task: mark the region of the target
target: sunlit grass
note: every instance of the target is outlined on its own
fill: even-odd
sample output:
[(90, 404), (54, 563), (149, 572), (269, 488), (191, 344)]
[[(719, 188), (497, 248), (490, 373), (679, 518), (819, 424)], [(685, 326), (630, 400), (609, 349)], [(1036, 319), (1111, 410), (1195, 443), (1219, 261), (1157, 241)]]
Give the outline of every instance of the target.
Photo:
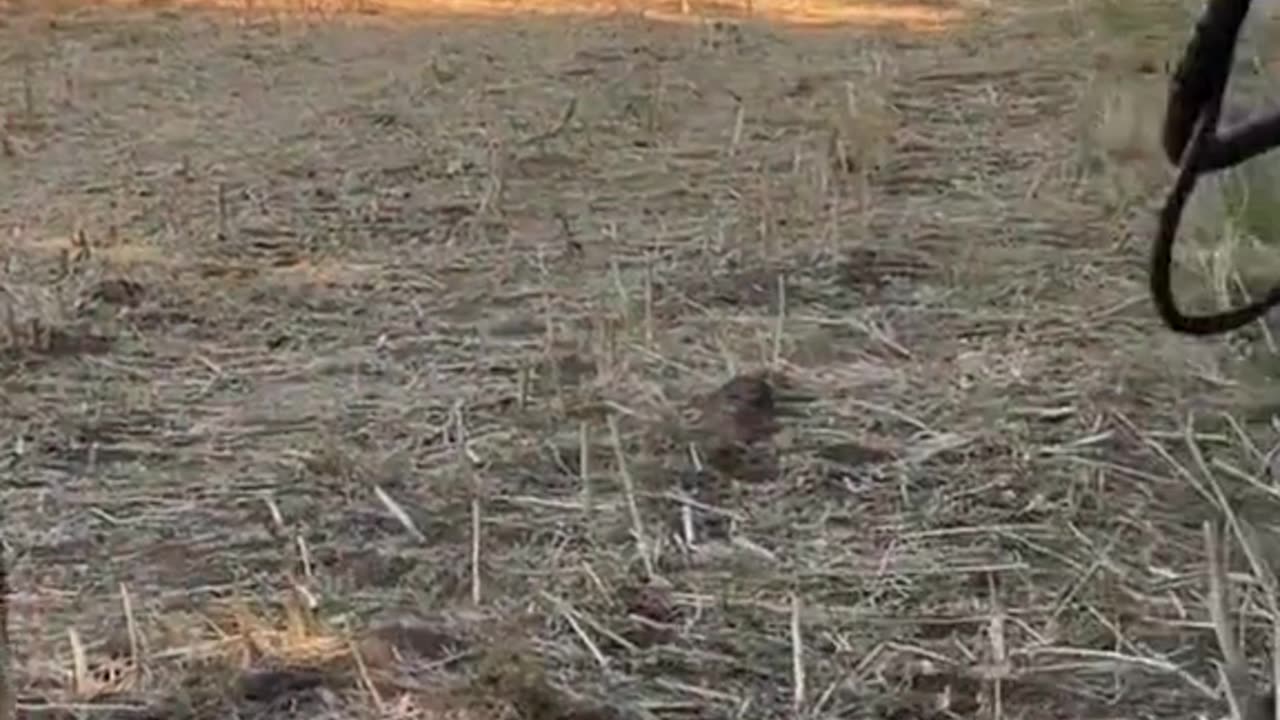
[[(815, 26), (891, 27), (919, 33), (943, 32), (963, 22), (969, 14), (969, 4), (960, 2), (908, 2), (820, 0), (541, 0), (168, 0), (164, 2), (139, 2), (135, 0), (106, 0), (93, 6), (109, 5), (177, 8), (214, 8), (236, 11), (320, 15), (350, 14), (374, 16), (401, 13), (420, 15), (485, 17), (534, 14), (595, 15), (618, 13), (638, 13), (650, 18), (676, 21), (715, 18), (752, 18), (786, 25)], [(82, 0), (56, 0), (45, 7), (67, 9), (86, 5)]]

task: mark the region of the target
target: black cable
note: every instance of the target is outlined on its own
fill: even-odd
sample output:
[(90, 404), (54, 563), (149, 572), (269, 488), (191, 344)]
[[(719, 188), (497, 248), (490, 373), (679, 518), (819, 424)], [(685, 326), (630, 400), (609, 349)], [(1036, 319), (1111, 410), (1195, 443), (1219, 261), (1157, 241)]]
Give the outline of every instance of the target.
[(1166, 157), (1180, 169), (1162, 209), (1151, 258), (1150, 289), (1159, 315), (1170, 329), (1186, 334), (1206, 336), (1235, 330), (1257, 319), (1280, 302), (1280, 283), (1262, 299), (1233, 310), (1202, 316), (1187, 316), (1178, 308), (1172, 292), (1171, 273), (1173, 245), (1185, 206), (1199, 176), (1235, 166), (1280, 145), (1280, 110), (1249, 121), (1220, 135), (1218, 129), (1222, 104), (1231, 73), (1238, 36), (1250, 6), (1250, 0), (1209, 0), (1172, 78), (1161, 139)]

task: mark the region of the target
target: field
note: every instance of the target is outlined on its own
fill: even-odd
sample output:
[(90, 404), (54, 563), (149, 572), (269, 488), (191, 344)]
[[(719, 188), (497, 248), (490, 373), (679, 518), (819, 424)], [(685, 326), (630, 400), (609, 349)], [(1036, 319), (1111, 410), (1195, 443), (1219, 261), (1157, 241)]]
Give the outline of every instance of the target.
[[(1279, 495), (1270, 476), (1276, 342), (1266, 326), (1227, 340), (1189, 341), (1162, 329), (1146, 295), (1146, 258), (1154, 211), (1173, 173), (1156, 150), (1167, 75), (1194, 20), (1194, 3), (764, 0), (738, 4), (489, 2), (160, 2), (0, 4), (0, 533), (10, 565), (12, 661), (21, 717), (218, 718), (1144, 718), (1226, 713), (1212, 662), (1219, 657), (1207, 604), (1205, 523), (1230, 518), (1270, 549)], [(1201, 192), (1180, 264), (1180, 296), (1200, 310), (1280, 273), (1264, 238), (1276, 225), (1261, 162)], [(705, 455), (709, 394), (733, 375), (764, 372), (794, 400), (782, 430), (725, 465)], [(1259, 673), (1269, 644), (1269, 576), (1234, 552), (1229, 599)], [(1271, 61), (1252, 53), (1252, 89), (1267, 96)]]

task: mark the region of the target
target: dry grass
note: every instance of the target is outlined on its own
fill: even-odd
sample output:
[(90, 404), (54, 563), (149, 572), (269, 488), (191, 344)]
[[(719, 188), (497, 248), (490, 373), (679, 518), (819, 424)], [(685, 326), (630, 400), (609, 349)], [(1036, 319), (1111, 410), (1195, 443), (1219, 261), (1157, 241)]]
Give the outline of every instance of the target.
[[(1153, 153), (1163, 67), (1191, 20), (1132, 22), (1130, 4), (931, 5), (947, 23), (846, 24), (827, 30), (755, 20), (668, 22), (635, 12), (489, 18), (434, 14), (211, 11), (176, 7), (15, 10), (1, 16), (0, 293), (0, 499), (11, 566), (14, 654), (22, 709), (126, 717), (314, 717), (539, 718), (642, 717), (1183, 717), (1226, 708), (1217, 689), (1202, 524), (1225, 516), (1269, 541), (1275, 506), (1264, 386), (1240, 384), (1229, 347), (1168, 336), (1147, 308), (1144, 261), (1151, 209), (1170, 173)], [(766, 367), (815, 399), (734, 478), (709, 472), (686, 443), (690, 403), (734, 374)], [(1245, 629), (1268, 620), (1267, 586), (1238, 558), (1225, 575)]]
[[(928, 0), (887, 4), (870, 0), (772, 0), (760, 4), (750, 0), (343, 0), (106, 0), (104, 4), (118, 8), (219, 9), (247, 17), (264, 14), (327, 20), (341, 17), (391, 15), (401, 18), (491, 19), (511, 16), (597, 16), (632, 13), (650, 18), (682, 23), (697, 22), (707, 16), (749, 18), (810, 27), (892, 27), (918, 33), (940, 32), (965, 19), (969, 10), (986, 6), (981, 0)], [(76, 8), (84, 4), (82, 0), (5, 0), (10, 5), (24, 10)]]

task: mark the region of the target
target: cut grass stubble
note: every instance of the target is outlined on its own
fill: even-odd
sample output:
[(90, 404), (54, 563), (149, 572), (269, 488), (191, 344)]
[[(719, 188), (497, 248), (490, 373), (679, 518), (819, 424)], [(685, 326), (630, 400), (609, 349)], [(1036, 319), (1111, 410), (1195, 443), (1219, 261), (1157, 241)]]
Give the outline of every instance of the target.
[[(6, 127), (31, 177), (0, 186), (5, 215), (31, 219), (4, 251), (6, 411), (0, 437), (33, 438), (8, 470), (23, 483), (7, 489), (5, 541), (14, 548), (16, 676), (24, 699), (40, 687), (49, 705), (76, 708), (121, 690), (135, 707), (176, 699), (219, 708), (282, 697), (372, 717), (450, 705), (485, 718), (484, 691), (524, 718), (594, 697), (651, 717), (690, 711), (763, 716), (844, 716), (869, 705), (885, 713), (1015, 716), (1051, 704), (1068, 715), (1216, 702), (1197, 641), (1211, 626), (1197, 620), (1200, 526), (1185, 517), (1231, 509), (1202, 475), (1219, 457), (1176, 471), (1159, 434), (1196, 380), (1148, 359), (1150, 326), (1097, 324), (1099, 308), (1126, 307), (1138, 285), (1130, 254), (1109, 239), (1097, 192), (1080, 188), (1070, 106), (1080, 95), (1080, 37), (1047, 44), (1021, 12), (936, 35), (891, 31), (798, 34), (758, 23), (669, 25), (633, 18), (392, 27), (374, 17), (302, 27), (277, 14), (233, 25), (168, 9), (139, 20), (85, 11), (70, 27), (96, 42), (92, 65), (0, 66), (39, 122)], [(778, 469), (763, 482), (713, 480), (699, 451), (673, 432), (687, 399), (758, 366), (788, 375), (820, 397), (777, 441)], [(1113, 155), (1106, 166), (1123, 206), (1151, 179)], [(377, 615), (405, 607), (418, 617), (381, 633)], [(457, 629), (447, 650), (424, 646), (442, 624)], [(64, 264), (46, 238), (77, 231)], [(156, 577), (167, 553), (182, 557), (183, 576)], [(1238, 438), (1214, 451), (1261, 463)], [(38, 37), (67, 53), (83, 44), (53, 31)], [(97, 355), (51, 337), (100, 339)], [(95, 628), (125, 628), (114, 650)], [(1046, 64), (1027, 74), (1021, 51)], [(1189, 691), (1169, 699), (1170, 677)]]

